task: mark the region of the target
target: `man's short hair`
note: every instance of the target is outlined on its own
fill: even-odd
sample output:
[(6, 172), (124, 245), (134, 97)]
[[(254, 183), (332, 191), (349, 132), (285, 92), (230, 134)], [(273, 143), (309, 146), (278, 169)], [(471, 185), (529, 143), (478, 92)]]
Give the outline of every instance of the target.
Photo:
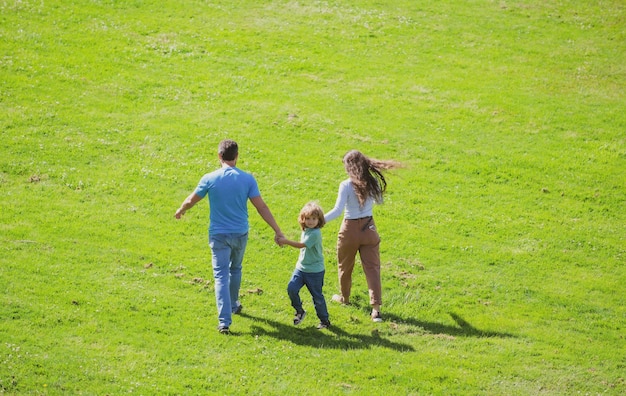
[(238, 146), (236, 142), (232, 140), (227, 139), (220, 142), (218, 149), (218, 153), (224, 161), (230, 161), (234, 160), (237, 156), (238, 152)]

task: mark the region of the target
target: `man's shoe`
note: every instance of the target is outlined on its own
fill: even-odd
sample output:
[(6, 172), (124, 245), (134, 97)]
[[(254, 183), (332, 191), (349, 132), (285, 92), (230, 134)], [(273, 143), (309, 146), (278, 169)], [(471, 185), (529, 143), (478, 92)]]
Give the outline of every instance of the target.
[(317, 325), (317, 329), (321, 330), (330, 327), (331, 325), (330, 321), (322, 321)]
[(382, 316), (381, 315), (379, 311), (376, 311), (372, 310), (371, 315), (372, 321), (375, 322), (383, 322)]
[(236, 303), (237, 304), (234, 310), (233, 309), (233, 314), (240, 314), (242, 312), (243, 306), (238, 300)]
[(229, 328), (228, 326), (220, 325), (218, 328), (219, 333), (224, 334), (229, 334), (230, 332)]
[(304, 319), (306, 315), (306, 313), (307, 312), (303, 311), (300, 313), (296, 312), (296, 313), (293, 320), (293, 324), (295, 325), (299, 325)]

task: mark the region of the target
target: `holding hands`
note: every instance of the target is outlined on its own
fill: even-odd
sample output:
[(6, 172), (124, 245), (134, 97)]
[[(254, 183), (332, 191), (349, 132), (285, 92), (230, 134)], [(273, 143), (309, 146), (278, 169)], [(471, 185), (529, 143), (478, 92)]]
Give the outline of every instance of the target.
[(274, 238), (275, 243), (281, 247), (285, 244), (286, 239), (285, 237), (281, 232), (280, 234), (276, 234)]

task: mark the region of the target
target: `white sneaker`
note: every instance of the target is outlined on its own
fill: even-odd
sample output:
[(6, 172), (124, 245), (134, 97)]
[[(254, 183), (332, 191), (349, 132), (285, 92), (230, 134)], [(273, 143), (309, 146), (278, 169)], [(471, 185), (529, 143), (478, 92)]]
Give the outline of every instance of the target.
[(371, 315), (372, 321), (375, 322), (380, 323), (378, 322), (383, 322), (383, 320), (379, 311), (376, 311), (372, 310)]

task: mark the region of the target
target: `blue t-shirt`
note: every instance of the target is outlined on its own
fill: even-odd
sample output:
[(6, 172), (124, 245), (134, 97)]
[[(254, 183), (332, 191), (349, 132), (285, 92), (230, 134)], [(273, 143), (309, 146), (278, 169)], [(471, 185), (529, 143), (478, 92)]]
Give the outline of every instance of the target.
[(223, 167), (210, 173), (203, 175), (194, 193), (201, 197), (205, 197), (208, 193), (210, 211), (209, 222), (209, 234), (237, 233), (242, 234), (248, 232), (249, 227), (248, 218), (248, 208), (247, 203), (248, 199), (260, 196), (257, 182), (253, 176), (235, 167)]
[(296, 268), (302, 272), (313, 273), (324, 271), (324, 262), (321, 231), (318, 227), (313, 229), (307, 228), (301, 233), (301, 243), (305, 244), (306, 247), (300, 249), (300, 253)]

